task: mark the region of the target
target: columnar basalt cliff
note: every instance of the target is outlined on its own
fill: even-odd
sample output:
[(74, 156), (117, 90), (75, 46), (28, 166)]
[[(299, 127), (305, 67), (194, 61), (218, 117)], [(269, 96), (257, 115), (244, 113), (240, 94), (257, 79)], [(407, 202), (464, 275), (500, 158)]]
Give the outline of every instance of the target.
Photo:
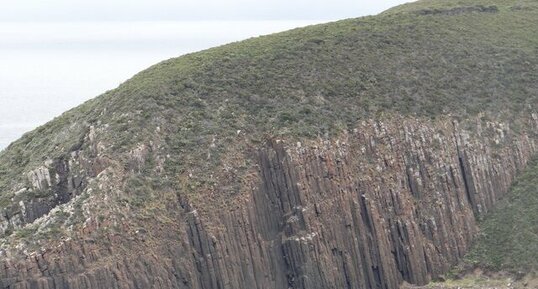
[[(446, 119), (429, 123), (422, 119), (397, 118), (380, 121), (365, 121), (351, 132), (333, 140), (312, 140), (301, 143), (289, 143), (274, 138), (254, 152), (257, 176), (244, 186), (255, 188), (239, 197), (243, 199), (234, 207), (216, 211), (203, 211), (204, 203), (191, 202), (180, 195), (175, 201), (170, 193), (165, 214), (172, 218), (170, 226), (135, 228), (122, 227), (122, 231), (134, 233), (133, 237), (113, 236), (98, 240), (89, 237), (99, 226), (91, 221), (73, 239), (60, 242), (56, 247), (30, 254), (23, 260), (5, 260), (0, 276), (3, 288), (397, 288), (402, 280), (422, 284), (443, 273), (465, 253), (476, 232), (476, 222), (507, 190), (513, 178), (537, 149), (536, 139), (525, 133), (513, 133), (506, 124), (478, 120), (465, 131), (456, 120)], [(528, 130), (535, 131), (538, 127), (536, 121), (529, 117)]]
[(117, 88), (74, 109), (21, 138), (0, 153), (0, 289), (107, 289), (111, 288), (258, 289), (398, 288), (402, 282), (424, 284), (446, 272), (465, 255), (479, 231), (478, 223), (509, 190), (510, 185), (538, 150), (538, 60), (536, 52), (538, 33), (532, 20), (538, 19), (537, 1), (463, 1), (420, 1), (389, 10), (377, 16), (340, 21), (253, 39), (168, 60), (149, 68)]
[[(13, 194), (12, 199), (13, 204), (2, 209), (0, 216), (0, 231), (4, 234), (20, 228), (47, 214), (54, 208), (61, 204), (67, 203), (85, 190), (88, 180), (95, 177), (107, 166), (107, 162), (106, 158), (96, 157), (95, 152), (95, 148), (86, 151), (74, 150), (67, 156), (45, 161), (43, 165), (26, 173), (27, 179), (17, 185), (21, 188)], [(91, 143), (92, 133), (91, 131), (84, 141)]]

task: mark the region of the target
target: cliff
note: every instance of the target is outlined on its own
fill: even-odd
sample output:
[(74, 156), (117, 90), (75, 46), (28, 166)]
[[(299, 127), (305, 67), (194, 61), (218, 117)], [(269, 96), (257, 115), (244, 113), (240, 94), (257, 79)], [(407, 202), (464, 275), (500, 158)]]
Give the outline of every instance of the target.
[(536, 73), (538, 35), (532, 20), (537, 19), (538, 7), (534, 1), (418, 2), (389, 10), (381, 15), (314, 26), (236, 43), (162, 62), (139, 74), (120, 87), (86, 103), (20, 139), (0, 154), (0, 176), (1, 288), (398, 288), (402, 281), (423, 284), (444, 273), (464, 256), (478, 232), (477, 222), (493, 208), (538, 149), (538, 77)]

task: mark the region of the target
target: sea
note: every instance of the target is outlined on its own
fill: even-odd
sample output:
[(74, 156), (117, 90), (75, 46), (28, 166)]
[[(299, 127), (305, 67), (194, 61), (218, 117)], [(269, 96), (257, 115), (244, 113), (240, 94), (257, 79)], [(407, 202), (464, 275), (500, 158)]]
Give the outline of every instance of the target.
[(208, 21), (182, 22), (74, 22), (0, 22), (0, 151), (25, 133), (51, 120), (63, 112), (116, 87), (140, 71), (163, 60), (227, 43), (295, 28), (325, 22), (320, 20), (308, 21)]

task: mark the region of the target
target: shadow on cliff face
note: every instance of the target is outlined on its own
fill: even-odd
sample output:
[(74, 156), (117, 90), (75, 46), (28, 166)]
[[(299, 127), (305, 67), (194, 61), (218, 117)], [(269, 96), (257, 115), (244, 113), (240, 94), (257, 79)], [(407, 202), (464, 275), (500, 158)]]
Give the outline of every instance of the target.
[[(0, 204), (12, 213), (0, 215), (3, 232), (11, 225), (15, 232), (1, 239), (0, 289), (92, 289), (111, 288), (258, 289), (397, 288), (402, 281), (422, 285), (444, 274), (465, 255), (478, 231), (478, 221), (492, 210), (537, 149), (538, 116), (536, 112), (536, 29), (528, 23), (537, 16), (529, 10), (510, 10), (511, 4), (498, 0), (499, 10), (480, 6), (453, 10), (449, 3), (423, 1), (374, 17), (346, 20), (249, 40), (165, 61), (141, 73), (120, 86), (26, 135), (0, 154)], [(424, 16), (413, 13), (417, 7), (442, 7)], [(521, 2), (532, 7), (534, 1)]]
[[(98, 175), (96, 184), (104, 192), (90, 197), (89, 207), (119, 205), (109, 221), (90, 216), (74, 239), (62, 241), (56, 248), (34, 253), (28, 259), (14, 263), (6, 260), (0, 274), (1, 285), (8, 288), (137, 288), (138, 284), (161, 284), (157, 288), (287, 288), (308, 289), (343, 288), (397, 288), (402, 281), (417, 284), (424, 284), (443, 274), (466, 253), (477, 231), (477, 220), (487, 213), (507, 191), (516, 176), (535, 152), (537, 142), (527, 133), (537, 129), (533, 118), (516, 132), (503, 123), (479, 119), (463, 124), (449, 118), (428, 122), (421, 119), (395, 116), (389, 119), (364, 121), (353, 131), (331, 140), (318, 139), (294, 143), (275, 139), (255, 149), (254, 162), (258, 176), (242, 183), (240, 191), (231, 197), (241, 200), (222, 207), (215, 207), (202, 198), (193, 199), (182, 191), (161, 190), (144, 204), (122, 205), (126, 187), (121, 185), (129, 174), (139, 174), (150, 166), (159, 179), (169, 178), (159, 170), (158, 156), (152, 161), (130, 153), (131, 158), (146, 160), (144, 165), (128, 166), (131, 170), (108, 170)], [(111, 225), (113, 234), (102, 229)], [(243, 157), (250, 158), (253, 154), (245, 153)]]

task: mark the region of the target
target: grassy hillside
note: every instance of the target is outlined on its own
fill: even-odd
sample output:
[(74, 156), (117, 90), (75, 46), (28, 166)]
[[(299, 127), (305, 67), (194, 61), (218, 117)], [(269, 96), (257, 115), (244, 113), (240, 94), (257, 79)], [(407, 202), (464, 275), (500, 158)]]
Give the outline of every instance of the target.
[[(165, 61), (139, 74), (116, 89), (66, 114), (23, 138), (0, 156), (2, 164), (11, 167), (18, 159), (34, 161), (48, 157), (68, 140), (79, 131), (72, 124), (112, 121), (113, 131), (122, 131), (113, 123), (122, 121), (120, 112), (135, 112), (133, 121), (138, 124), (157, 117), (173, 118), (196, 126), (197, 131), (207, 135), (240, 129), (251, 132), (313, 136), (346, 128), (361, 118), (385, 111), (432, 116), (449, 113), (456, 115), (474, 114), (480, 111), (519, 111), (537, 103), (538, 88), (537, 79), (538, 32), (533, 28), (538, 15), (538, 4), (534, 1), (481, 1), (420, 1), (392, 9), (379, 16), (345, 20), (247, 40)], [(496, 6), (496, 12), (462, 11), (451, 16), (440, 13), (424, 14), (419, 11), (445, 11), (455, 7), (474, 7), (478, 5)], [(71, 131), (57, 133), (69, 126)]]
[(91, 127), (96, 127), (102, 155), (119, 158), (142, 143), (159, 140), (159, 154), (167, 156), (164, 166), (171, 179), (160, 178), (157, 186), (169, 185), (162, 183), (175, 181), (177, 175), (191, 171), (193, 183), (203, 185), (211, 181), (209, 177), (233, 151), (241, 151), (249, 144), (256, 144), (268, 137), (303, 138), (327, 138), (353, 128), (360, 120), (385, 114), (419, 115), (432, 118), (448, 115), (463, 119), (482, 113), (484, 117), (512, 121), (513, 128), (517, 129), (517, 116), (535, 110), (538, 102), (538, 31), (538, 1), (477, 0), (473, 1), (420, 1), (392, 9), (378, 16), (344, 20), (246, 40), (164, 61), (138, 74), (120, 86), (66, 113), (49, 123), (27, 134), (0, 153), (0, 209), (8, 208), (19, 201), (37, 197), (28, 193), (13, 194), (26, 185), (26, 173), (49, 159), (65, 158), (73, 151), (89, 148), (85, 140)]

